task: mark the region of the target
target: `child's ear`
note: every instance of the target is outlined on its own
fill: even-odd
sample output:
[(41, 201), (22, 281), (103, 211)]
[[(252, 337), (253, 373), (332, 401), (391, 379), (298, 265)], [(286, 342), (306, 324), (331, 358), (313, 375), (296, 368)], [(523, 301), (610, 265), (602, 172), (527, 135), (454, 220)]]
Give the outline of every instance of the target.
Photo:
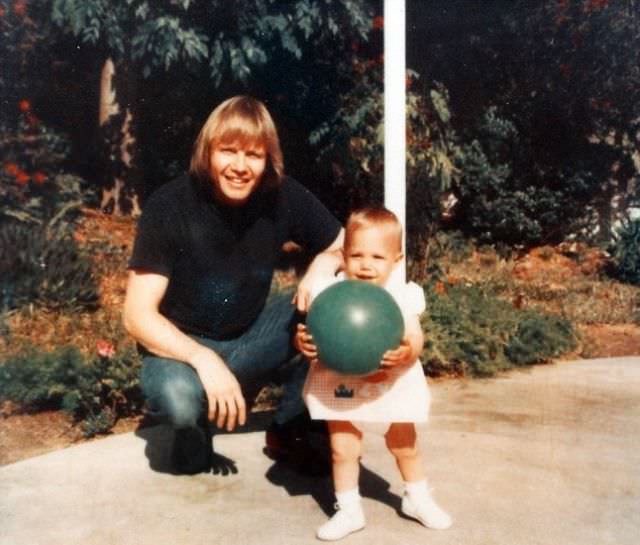
[(401, 251), (396, 257), (394, 261), (395, 266), (396, 265), (400, 263), (403, 260), (404, 256), (404, 255)]

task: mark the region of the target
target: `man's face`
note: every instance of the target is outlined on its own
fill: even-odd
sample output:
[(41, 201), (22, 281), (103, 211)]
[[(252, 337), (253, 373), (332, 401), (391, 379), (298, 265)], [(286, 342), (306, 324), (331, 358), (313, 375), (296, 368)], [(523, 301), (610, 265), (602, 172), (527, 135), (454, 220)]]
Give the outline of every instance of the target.
[(259, 184), (266, 167), (267, 153), (264, 145), (221, 142), (214, 146), (210, 160), (215, 195), (220, 202), (229, 206), (239, 206), (244, 205)]
[(362, 280), (380, 286), (385, 285), (395, 267), (399, 262), (402, 256), (396, 237), (386, 229), (374, 227), (363, 227), (354, 231), (349, 238), (349, 242), (344, 249), (345, 274), (348, 278)]

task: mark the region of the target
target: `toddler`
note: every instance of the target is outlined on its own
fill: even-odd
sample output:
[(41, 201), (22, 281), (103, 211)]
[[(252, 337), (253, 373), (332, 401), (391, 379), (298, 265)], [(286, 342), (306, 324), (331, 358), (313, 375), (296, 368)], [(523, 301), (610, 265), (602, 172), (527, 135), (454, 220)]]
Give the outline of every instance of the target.
[(402, 228), (395, 214), (383, 208), (366, 208), (352, 213), (346, 225), (344, 248), (344, 273), (333, 279), (331, 284), (344, 278), (365, 281), (387, 289), (401, 308), (405, 323), (404, 338), (398, 347), (385, 353), (378, 370), (366, 376), (343, 375), (326, 368), (317, 359), (318, 354), (312, 338), (303, 324), (299, 324), (295, 339), (296, 347), (310, 360), (311, 364), (304, 391), (304, 398), (312, 418), (327, 420), (332, 454), (332, 470), (337, 510), (330, 520), (318, 528), (316, 536), (322, 540), (337, 540), (365, 527), (365, 519), (358, 487), (362, 435), (369, 422), (384, 426), (386, 444), (395, 459), (405, 485), (401, 508), (403, 513), (430, 528), (445, 529), (452, 524), (451, 518), (432, 499), (425, 476), (417, 444), (415, 423), (427, 421), (430, 397), (419, 357), (424, 341), (419, 318), (425, 307), (424, 290), (414, 283), (406, 283), (398, 278), (398, 267), (402, 260)]

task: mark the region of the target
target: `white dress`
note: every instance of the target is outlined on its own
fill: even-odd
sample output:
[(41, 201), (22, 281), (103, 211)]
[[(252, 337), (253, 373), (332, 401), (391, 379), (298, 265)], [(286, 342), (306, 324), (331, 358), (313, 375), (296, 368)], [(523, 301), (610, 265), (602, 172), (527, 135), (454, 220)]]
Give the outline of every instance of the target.
[[(303, 396), (312, 419), (360, 422), (379, 422), (383, 423), (404, 422), (426, 422), (429, 414), (430, 394), (420, 360), (416, 360), (412, 365), (381, 370), (365, 376), (357, 376), (340, 374), (318, 363), (312, 363), (304, 386)], [(423, 288), (414, 283), (394, 283), (385, 287), (397, 302), (404, 316), (419, 315), (425, 310), (425, 300)], [(344, 278), (336, 277), (329, 285)]]

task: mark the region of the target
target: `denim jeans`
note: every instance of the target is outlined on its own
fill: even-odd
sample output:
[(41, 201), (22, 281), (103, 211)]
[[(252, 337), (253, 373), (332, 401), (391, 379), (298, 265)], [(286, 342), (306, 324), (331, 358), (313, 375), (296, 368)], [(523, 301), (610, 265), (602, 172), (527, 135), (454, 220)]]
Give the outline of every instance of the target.
[[(258, 318), (246, 332), (238, 338), (219, 341), (200, 336), (191, 336), (198, 342), (212, 349), (221, 356), (238, 380), (248, 401), (280, 370), (284, 375), (284, 394), (273, 420), (282, 425), (305, 411), (301, 394), (308, 366), (303, 357), (287, 366), (295, 354), (292, 339), (298, 317), (295, 308), (291, 303), (292, 293), (273, 295), (268, 301)], [(162, 419), (177, 429), (195, 427), (206, 409), (206, 395), (196, 371), (187, 364), (174, 360), (156, 356), (147, 352), (143, 359), (141, 385), (151, 414)]]

